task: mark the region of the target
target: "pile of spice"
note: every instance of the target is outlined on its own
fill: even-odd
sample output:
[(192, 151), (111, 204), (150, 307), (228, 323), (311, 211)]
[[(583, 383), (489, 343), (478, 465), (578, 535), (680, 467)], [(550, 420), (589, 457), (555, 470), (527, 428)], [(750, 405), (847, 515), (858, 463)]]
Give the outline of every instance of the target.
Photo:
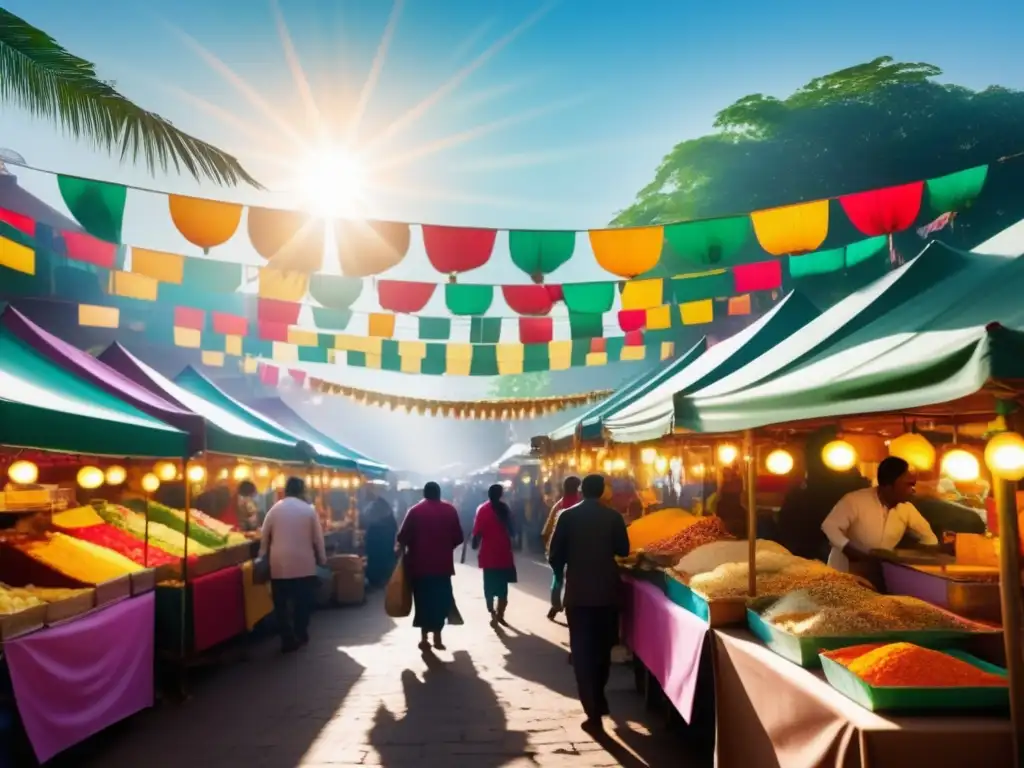
[(668, 539), (690, 526), (699, 522), (698, 518), (678, 508), (668, 508), (644, 516), (630, 524), (627, 529), (631, 552), (646, 549), (651, 545)]
[[(763, 551), (757, 553), (755, 567), (757, 594), (763, 597), (784, 595), (793, 591), (807, 588), (827, 582), (856, 583), (855, 577), (832, 569), (819, 562), (780, 553)], [(696, 592), (708, 599), (723, 599), (743, 597), (747, 595), (749, 570), (747, 562), (737, 563), (726, 563), (709, 572), (693, 576), (687, 583)]]
[(735, 539), (728, 531), (720, 518), (714, 516), (701, 519), (690, 525), (659, 541), (653, 542), (646, 547), (646, 551), (651, 554), (679, 557), (685, 556), (698, 547), (717, 541)]
[(777, 627), (794, 635), (809, 637), (831, 637), (849, 635), (870, 635), (884, 632), (937, 630), (954, 631), (977, 631), (979, 626), (913, 597), (879, 595), (856, 585), (840, 586), (833, 582), (809, 587), (803, 594), (796, 593), (779, 601), (763, 613), (763, 617)]
[(883, 645), (873, 644), (855, 646), (825, 653), (826, 657), (844, 666), (863, 681), (875, 687), (1005, 687), (1007, 682), (1005, 677), (987, 672), (965, 661), (935, 650), (927, 649), (905, 641)]

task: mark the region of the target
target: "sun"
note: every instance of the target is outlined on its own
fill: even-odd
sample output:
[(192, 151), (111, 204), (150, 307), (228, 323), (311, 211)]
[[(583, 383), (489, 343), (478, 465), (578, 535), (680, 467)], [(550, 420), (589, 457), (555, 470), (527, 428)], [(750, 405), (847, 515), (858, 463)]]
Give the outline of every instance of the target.
[(366, 188), (365, 166), (358, 154), (346, 148), (334, 146), (316, 149), (310, 152), (298, 169), (298, 191), (301, 196), (304, 207), (318, 215), (329, 217), (356, 216), (360, 214), (365, 202)]

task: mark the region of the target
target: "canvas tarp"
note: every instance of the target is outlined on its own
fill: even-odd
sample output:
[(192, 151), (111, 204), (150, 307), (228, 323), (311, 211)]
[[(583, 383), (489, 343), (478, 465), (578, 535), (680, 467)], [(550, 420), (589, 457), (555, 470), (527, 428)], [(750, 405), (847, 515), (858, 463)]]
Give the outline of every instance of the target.
[(41, 328), (13, 307), (8, 307), (0, 319), (4, 327), (58, 366), (81, 379), (105, 391), (126, 403), (162, 422), (189, 434), (189, 454), (201, 450), (204, 438), (205, 423), (202, 418), (175, 406), (114, 370), (86, 352), (60, 339)]
[(293, 463), (303, 462), (307, 457), (294, 441), (283, 439), (252, 425), (216, 404), (196, 395), (180, 386), (139, 360), (119, 344), (115, 343), (108, 347), (98, 358), (128, 378), (176, 406), (202, 417), (207, 423), (205, 450), (215, 453), (255, 459)]
[[(754, 385), (711, 396), (700, 393), (680, 404), (686, 409), (677, 422), (696, 431), (720, 433), (794, 421), (859, 414), (903, 411), (954, 401), (977, 392), (991, 379), (1024, 379), (1024, 306), (1020, 301), (1020, 286), (1024, 284), (1024, 260), (956, 252), (934, 243), (917, 258), (893, 275), (890, 292), (899, 284), (901, 278), (916, 272), (935, 275), (930, 285), (900, 291), (900, 301), (885, 312), (871, 313), (866, 323), (854, 318), (854, 328), (830, 343), (822, 343), (791, 367)], [(865, 291), (877, 295), (878, 286), (871, 286)], [(810, 325), (801, 334), (810, 333)]]
[(819, 315), (818, 310), (802, 294), (790, 293), (760, 319), (739, 333), (715, 345), (690, 365), (664, 378), (640, 397), (606, 418), (605, 427), (614, 442), (633, 443), (657, 439), (671, 432), (673, 427), (675, 397), (708, 386), (717, 380), (734, 372), (766, 352)]
[(188, 449), (187, 434), (152, 417), (57, 365), (9, 330), (5, 325), (0, 325), (0, 445), (94, 455), (126, 457), (184, 457)]
[(350, 466), (371, 477), (383, 477), (388, 469), (385, 465), (365, 458), (314, 428), (278, 397), (270, 397), (249, 401), (252, 409), (275, 422), (310, 444), (319, 456), (337, 456), (340, 461), (345, 461)]
[(698, 343), (665, 366), (646, 371), (628, 382), (607, 398), (596, 404), (581, 415), (571, 420), (549, 434), (549, 438), (554, 442), (570, 438), (579, 430), (582, 439), (597, 439), (602, 436), (604, 424), (613, 414), (617, 414), (666, 380), (684, 370), (702, 355), (707, 349), (707, 338), (702, 338)]

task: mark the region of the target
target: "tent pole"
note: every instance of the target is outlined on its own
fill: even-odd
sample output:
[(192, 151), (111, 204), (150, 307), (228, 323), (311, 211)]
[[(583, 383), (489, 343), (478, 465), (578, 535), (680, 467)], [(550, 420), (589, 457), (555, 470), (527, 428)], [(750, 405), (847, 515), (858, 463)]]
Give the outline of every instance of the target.
[(757, 514), (756, 495), (757, 463), (755, 453), (754, 431), (749, 429), (744, 432), (744, 458), (746, 459), (747, 513), (748, 573), (748, 596), (752, 598), (756, 596), (756, 539)]
[(1016, 482), (993, 477), (994, 495), (998, 514), (1000, 538), (1000, 592), (1005, 654), (1009, 681), (1010, 702), (1015, 763), (1016, 768), (1024, 767), (1024, 744), (1021, 739), (1024, 732), (1024, 659), (1021, 652), (1021, 635), (1022, 613), (1020, 584), (1019, 535), (1016, 504)]

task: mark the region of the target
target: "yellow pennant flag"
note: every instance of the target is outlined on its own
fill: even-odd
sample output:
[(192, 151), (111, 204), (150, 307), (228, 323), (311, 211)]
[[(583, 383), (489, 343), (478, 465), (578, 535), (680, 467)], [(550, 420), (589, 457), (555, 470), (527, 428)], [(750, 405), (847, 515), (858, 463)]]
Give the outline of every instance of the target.
[(0, 266), (29, 275), (35, 275), (35, 254), (34, 250), (0, 235)]
[(84, 304), (80, 304), (78, 310), (78, 317), (79, 325), (85, 327), (90, 327), (114, 329), (119, 328), (119, 309), (115, 307), (108, 307)]

